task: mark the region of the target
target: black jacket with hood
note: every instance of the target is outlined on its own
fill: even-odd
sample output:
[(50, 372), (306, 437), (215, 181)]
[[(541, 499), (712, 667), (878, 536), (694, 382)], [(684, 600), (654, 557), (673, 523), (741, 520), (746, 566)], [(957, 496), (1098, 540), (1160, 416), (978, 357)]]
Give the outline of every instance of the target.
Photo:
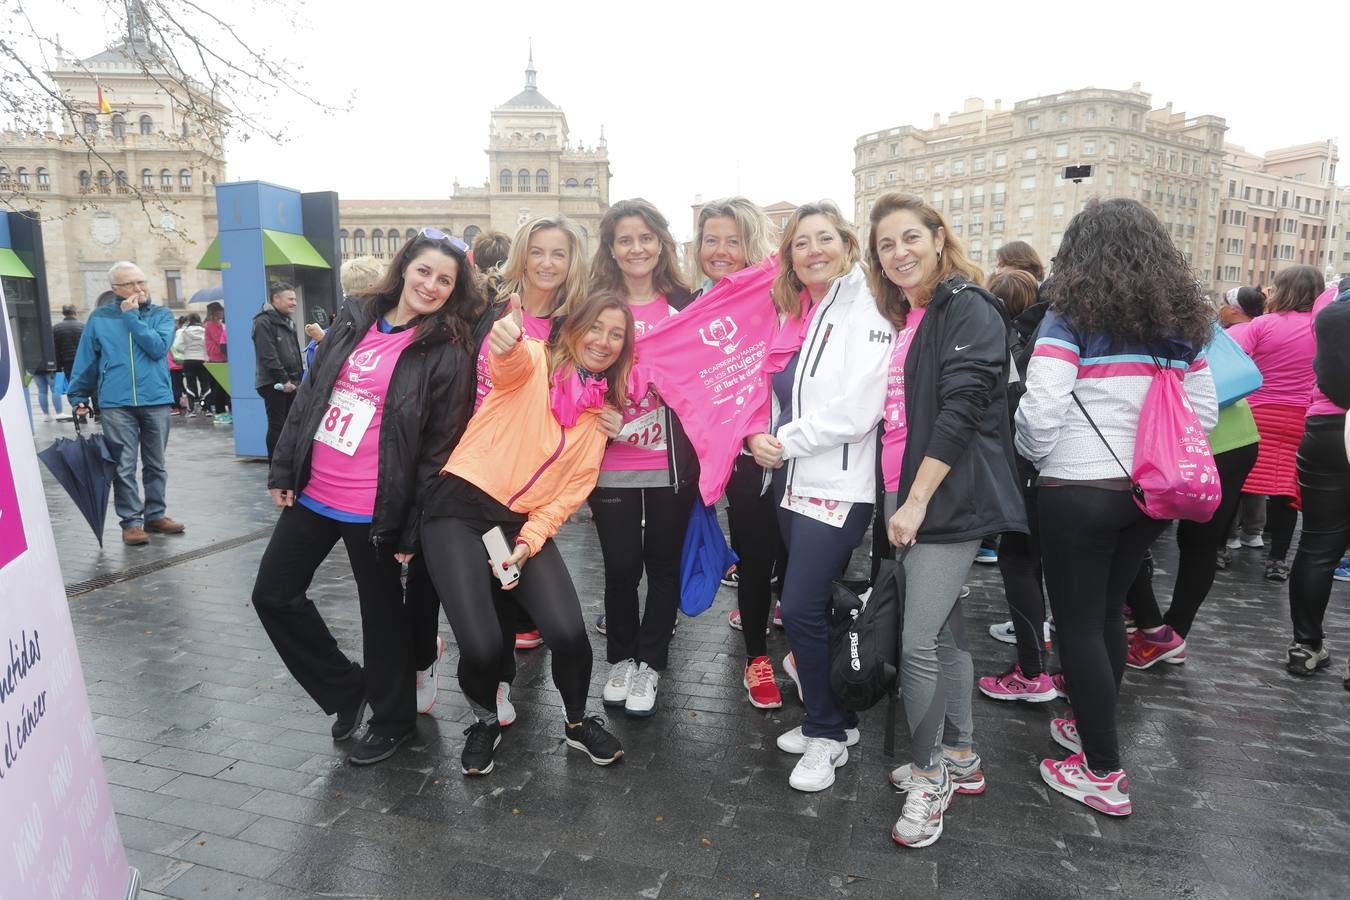
[[(426, 486), (435, 480), (464, 432), (472, 409), (475, 382), (474, 357), (452, 335), (448, 325), (443, 324), (428, 334), (417, 338), (400, 354), (389, 383), (379, 435), (378, 475), (370, 538), (377, 546), (386, 545), (397, 552), (419, 552), (421, 511)], [(309, 377), (300, 387), (275, 449), (268, 486), (300, 493), (310, 478), (313, 438), (327, 409), (327, 401), (347, 358), (377, 320), (373, 304), (348, 299), (316, 351)]]
[(294, 324), (290, 317), (280, 312), (269, 302), (253, 317), (252, 332), (255, 355), (255, 386), (265, 391), (273, 390), (275, 384), (293, 383), (298, 385), (304, 370), (300, 349)]

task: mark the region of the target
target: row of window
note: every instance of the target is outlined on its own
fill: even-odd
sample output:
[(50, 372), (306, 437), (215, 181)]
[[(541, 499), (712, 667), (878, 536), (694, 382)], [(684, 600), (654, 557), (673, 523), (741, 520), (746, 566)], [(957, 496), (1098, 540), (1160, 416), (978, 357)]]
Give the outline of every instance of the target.
[[(0, 166), (0, 187), (9, 188), (16, 185), (21, 190), (26, 189), (33, 186), (29, 171), (26, 167), (18, 167), (12, 175), (8, 167)], [(50, 173), (45, 167), (38, 167), (35, 172), (37, 190), (44, 191), (50, 190)]]
[[(531, 192), (531, 176), (529, 170), (522, 169), (513, 177), (512, 171), (504, 168), (499, 172), (499, 184), (501, 192), (510, 192), (514, 190), (521, 192)], [(550, 188), (550, 176), (548, 170), (540, 169), (533, 175), (534, 192), (548, 192)], [(576, 178), (568, 178), (564, 183), (565, 187), (571, 188), (582, 187), (591, 188), (595, 186), (595, 178), (587, 178), (581, 185)]]
[[(119, 191), (129, 190), (128, 174), (120, 169), (112, 177), (105, 170), (100, 170), (94, 176), (87, 170), (80, 170), (78, 177), (80, 191), (87, 192), (94, 189), (96, 185), (99, 192), (107, 193), (114, 180)], [(173, 173), (168, 168), (159, 171), (159, 190), (172, 192), (174, 185)], [(181, 193), (192, 190), (192, 172), (188, 169), (181, 169), (178, 173), (178, 186)], [(140, 185), (142, 189), (152, 190), (156, 188), (155, 176), (151, 168), (141, 169), (141, 178)]]
[[(1244, 186), (1242, 190), (1242, 198), (1260, 205), (1274, 207), (1276, 191)], [(1320, 199), (1295, 195), (1293, 209), (1315, 215), (1321, 215), (1329, 204)], [(1237, 198), (1238, 180), (1230, 179), (1228, 183), (1228, 197)], [(1288, 208), (1290, 204), (1290, 192), (1285, 190), (1280, 192), (1280, 208)]]
[[(114, 137), (123, 138), (127, 133), (127, 120), (121, 113), (114, 113), (111, 120), (111, 132)], [(96, 135), (98, 129), (97, 116), (93, 113), (84, 113), (83, 118), (83, 132), (87, 135)], [(154, 134), (154, 125), (152, 117), (148, 115), (141, 115), (138, 121), (139, 133), (145, 137)]]
[[(387, 253), (391, 255), (397, 252), (405, 241), (415, 238), (419, 232), (415, 229), (410, 228), (405, 231), (393, 227), (387, 230), (373, 229), (369, 234), (369, 244), (367, 240), (367, 231), (359, 228), (349, 232), (346, 228), (339, 231), (340, 253), (344, 256), (362, 256), (370, 254), (380, 257)], [(482, 231), (477, 226), (471, 225), (465, 228), (462, 239), (470, 245)]]

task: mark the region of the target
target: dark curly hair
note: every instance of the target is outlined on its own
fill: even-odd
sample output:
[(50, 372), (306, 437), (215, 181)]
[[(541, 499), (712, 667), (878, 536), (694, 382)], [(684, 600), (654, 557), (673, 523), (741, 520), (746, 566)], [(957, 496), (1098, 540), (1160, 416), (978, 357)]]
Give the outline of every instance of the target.
[(1130, 341), (1151, 345), (1179, 339), (1197, 350), (1208, 342), (1214, 309), (1202, 295), (1195, 276), (1156, 216), (1139, 202), (1127, 199), (1093, 199), (1072, 219), (1055, 254), (1052, 272), (1042, 286), (1042, 295), (1081, 332), (1109, 334), (1114, 344)]

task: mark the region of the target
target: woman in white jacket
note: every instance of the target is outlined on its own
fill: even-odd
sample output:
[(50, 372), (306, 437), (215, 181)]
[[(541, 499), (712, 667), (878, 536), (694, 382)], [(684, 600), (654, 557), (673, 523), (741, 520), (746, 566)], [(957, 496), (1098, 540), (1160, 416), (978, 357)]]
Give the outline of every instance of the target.
[(824, 201), (800, 207), (786, 225), (780, 251), (781, 269), (772, 293), (783, 323), (775, 349), (787, 344), (786, 365), (773, 376), (774, 413), (771, 433), (752, 434), (745, 443), (760, 465), (772, 470), (780, 529), (789, 551), (782, 598), (783, 617), (806, 713), (802, 725), (778, 738), (780, 750), (803, 754), (788, 782), (802, 791), (821, 791), (834, 783), (834, 770), (848, 761), (847, 746), (858, 741), (856, 718), (835, 699), (828, 681), (828, 641), (832, 578), (839, 577), (866, 531), (872, 513), (875, 491), (876, 429), (882, 414), (894, 328), (878, 311), (862, 266), (860, 240), (833, 203)]
[(205, 330), (199, 315), (194, 313), (189, 315), (183, 327), (178, 330), (171, 348), (175, 357), (183, 367), (183, 377), (184, 393), (188, 400), (188, 417), (195, 417), (198, 413), (198, 407), (212, 383), (205, 367), (206, 354), (205, 341)]

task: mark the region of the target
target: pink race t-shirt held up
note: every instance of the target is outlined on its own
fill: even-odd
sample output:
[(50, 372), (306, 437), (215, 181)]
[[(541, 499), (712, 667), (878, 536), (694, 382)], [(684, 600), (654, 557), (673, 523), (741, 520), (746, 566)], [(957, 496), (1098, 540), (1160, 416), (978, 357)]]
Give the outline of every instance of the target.
[(416, 332), (413, 328), (387, 334), (380, 331), (378, 320), (348, 357), (331, 392), (327, 408), (314, 437), (310, 478), (303, 491), (304, 497), (337, 511), (358, 516), (371, 516), (374, 509), (378, 479), (379, 436), (383, 409), (391, 378), (399, 357), (412, 341)]
[[(666, 425), (668, 420), (665, 407), (654, 391), (649, 391), (645, 396), (636, 400), (629, 398), (622, 411), (623, 426), (619, 434), (607, 447), (601, 466), (602, 471), (648, 471), (664, 469), (668, 466)], [(630, 306), (635, 322), (635, 333), (638, 338), (675, 312), (662, 295), (647, 303)]]
[(904, 366), (914, 337), (925, 312), (923, 308), (914, 308), (908, 312), (905, 326), (898, 334), (894, 343), (888, 375), (886, 402), (884, 408), (881, 459), (885, 491), (898, 491), (907, 434), (907, 421), (905, 415), (905, 389)]

